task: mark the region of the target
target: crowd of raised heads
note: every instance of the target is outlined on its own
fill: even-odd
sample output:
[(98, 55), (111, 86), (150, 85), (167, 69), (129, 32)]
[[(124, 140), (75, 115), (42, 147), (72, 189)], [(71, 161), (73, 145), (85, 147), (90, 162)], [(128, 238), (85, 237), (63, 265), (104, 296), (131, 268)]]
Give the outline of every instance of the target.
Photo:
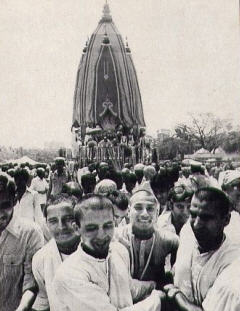
[(39, 164), (33, 167), (27, 163), (19, 165), (11, 163), (1, 165), (0, 172), (0, 311), (161, 311), (191, 311), (240, 311), (240, 167), (235, 163), (226, 162), (164, 161), (157, 163), (139, 163), (135, 165), (125, 163), (122, 169), (116, 169), (111, 162), (94, 162), (80, 168), (75, 162), (59, 157), (51, 164)]

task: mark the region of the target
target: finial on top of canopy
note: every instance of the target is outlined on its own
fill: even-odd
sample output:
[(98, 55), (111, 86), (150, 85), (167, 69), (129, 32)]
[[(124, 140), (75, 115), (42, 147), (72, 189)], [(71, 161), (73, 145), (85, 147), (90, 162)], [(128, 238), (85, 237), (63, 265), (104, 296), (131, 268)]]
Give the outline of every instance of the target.
[(110, 21), (110, 22), (112, 21), (112, 17), (111, 17), (109, 5), (107, 0), (106, 1), (103, 8), (103, 15), (101, 21), (105, 22)]

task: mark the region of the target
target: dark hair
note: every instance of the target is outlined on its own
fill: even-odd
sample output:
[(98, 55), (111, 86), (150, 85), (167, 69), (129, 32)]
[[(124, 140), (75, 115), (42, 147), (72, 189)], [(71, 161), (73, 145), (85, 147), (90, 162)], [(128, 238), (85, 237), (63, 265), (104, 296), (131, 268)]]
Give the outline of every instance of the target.
[(228, 214), (230, 210), (230, 202), (226, 194), (222, 191), (216, 188), (210, 187), (205, 187), (197, 190), (194, 194), (195, 197), (200, 201), (206, 201), (207, 204), (218, 210), (222, 217)]
[(119, 191), (111, 191), (113, 192), (108, 192), (106, 195), (106, 197), (110, 199), (113, 204), (117, 206), (120, 210), (124, 211), (127, 210), (129, 203), (129, 201), (126, 195), (123, 193)]
[(193, 173), (197, 173), (204, 174), (204, 171), (203, 167), (202, 167), (199, 165), (191, 165), (191, 172)]
[(44, 176), (45, 174), (45, 169), (41, 168), (43, 167), (38, 167), (40, 168), (37, 168), (36, 173), (38, 177)]
[(91, 210), (102, 210), (107, 209), (112, 211), (113, 214), (113, 205), (110, 199), (109, 199), (105, 196), (98, 194), (90, 194), (86, 196), (80, 201), (80, 202), (76, 204), (74, 211), (75, 219), (76, 223), (80, 228), (80, 223), (82, 218), (83, 218), (86, 211)]
[(26, 171), (28, 170), (23, 168), (19, 168), (15, 170), (14, 177), (15, 181), (20, 179), (26, 182), (27, 183), (29, 179), (30, 175), (28, 171)]
[(130, 183), (135, 185), (137, 181), (136, 174), (132, 172), (130, 172), (126, 174), (125, 183)]
[(81, 178), (81, 184), (84, 191), (84, 193), (89, 193), (93, 192), (94, 189), (96, 184), (96, 179), (94, 175), (90, 173), (89, 174), (83, 175)]
[(157, 173), (150, 182), (151, 187), (156, 195), (157, 194), (162, 193), (168, 190), (168, 179), (165, 173), (166, 172), (161, 172), (163, 173)]
[(119, 190), (122, 188), (123, 184), (123, 180), (122, 173), (118, 171), (114, 171), (112, 174), (110, 179), (111, 179), (116, 183), (118, 191)]
[(62, 192), (64, 194), (68, 194), (70, 196), (75, 196), (78, 200), (82, 199), (83, 191), (79, 185), (77, 183), (73, 182), (69, 182), (64, 184), (63, 183)]
[(5, 193), (7, 196), (11, 201), (13, 205), (14, 205), (16, 193), (16, 186), (14, 181), (10, 176), (5, 173), (0, 173), (0, 182), (2, 186), (2, 190), (1, 193)]
[(96, 169), (96, 164), (94, 163), (89, 163), (88, 168), (91, 173)]
[(49, 206), (51, 206), (59, 204), (63, 202), (70, 203), (72, 206), (74, 208), (78, 200), (75, 196), (66, 194), (67, 193), (62, 193), (53, 197), (49, 200), (48, 201), (43, 210), (43, 214), (46, 219), (47, 217), (47, 211)]

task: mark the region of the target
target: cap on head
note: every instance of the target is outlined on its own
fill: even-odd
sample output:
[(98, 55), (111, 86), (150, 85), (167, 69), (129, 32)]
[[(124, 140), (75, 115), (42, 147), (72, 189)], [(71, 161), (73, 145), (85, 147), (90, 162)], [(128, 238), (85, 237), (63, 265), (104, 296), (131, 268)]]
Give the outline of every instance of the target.
[(184, 185), (180, 184), (178, 186), (178, 184), (173, 188), (171, 189), (169, 193), (169, 200), (170, 200), (175, 203), (176, 202), (190, 202), (192, 198), (193, 194), (193, 193), (190, 189), (186, 189), (186, 187)]
[(99, 167), (108, 167), (108, 163), (105, 162), (101, 162), (99, 165)]
[(56, 157), (55, 159), (55, 163), (56, 165), (60, 165), (65, 166), (65, 158), (61, 157)]
[(223, 178), (222, 187), (224, 189), (229, 186), (233, 186), (239, 184), (240, 182), (240, 171), (236, 170), (229, 170), (227, 171), (226, 171)]
[(130, 201), (130, 205), (132, 205), (141, 202), (151, 202), (156, 204), (157, 205), (158, 205), (158, 201), (153, 192), (148, 191), (143, 189), (137, 191), (131, 196)]
[(143, 171), (145, 166), (143, 165), (145, 164), (139, 163), (134, 166), (134, 171)]
[(144, 173), (144, 177), (148, 180), (150, 180), (155, 176), (156, 172), (155, 168), (153, 166), (149, 165), (147, 166), (145, 166), (143, 171)]
[(125, 174), (130, 172), (129, 168), (126, 168), (126, 167), (122, 169), (122, 173)]
[(94, 193), (99, 194), (106, 194), (110, 192), (116, 191), (117, 190), (117, 186), (115, 182), (109, 179), (104, 179), (98, 183), (95, 188)]

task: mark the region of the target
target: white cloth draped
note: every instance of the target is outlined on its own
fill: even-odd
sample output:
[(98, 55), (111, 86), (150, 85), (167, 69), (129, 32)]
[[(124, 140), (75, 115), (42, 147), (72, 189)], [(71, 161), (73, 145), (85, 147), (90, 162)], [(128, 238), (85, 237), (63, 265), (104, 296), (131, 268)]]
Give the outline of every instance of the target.
[[(97, 259), (85, 253), (80, 246), (77, 251), (68, 258), (61, 266), (57, 272), (54, 282), (54, 287), (57, 297), (60, 302), (61, 308), (59, 311), (65, 310), (72, 311), (80, 310), (89, 311), (97, 311), (101, 310), (108, 311), (115, 311), (119, 310), (124, 311), (160, 311), (160, 300), (158, 295), (155, 291), (146, 299), (133, 305), (133, 301), (131, 287), (132, 283), (130, 277), (128, 252), (120, 243), (112, 242), (110, 253), (106, 259)], [(142, 283), (140, 281), (138, 285)]]

